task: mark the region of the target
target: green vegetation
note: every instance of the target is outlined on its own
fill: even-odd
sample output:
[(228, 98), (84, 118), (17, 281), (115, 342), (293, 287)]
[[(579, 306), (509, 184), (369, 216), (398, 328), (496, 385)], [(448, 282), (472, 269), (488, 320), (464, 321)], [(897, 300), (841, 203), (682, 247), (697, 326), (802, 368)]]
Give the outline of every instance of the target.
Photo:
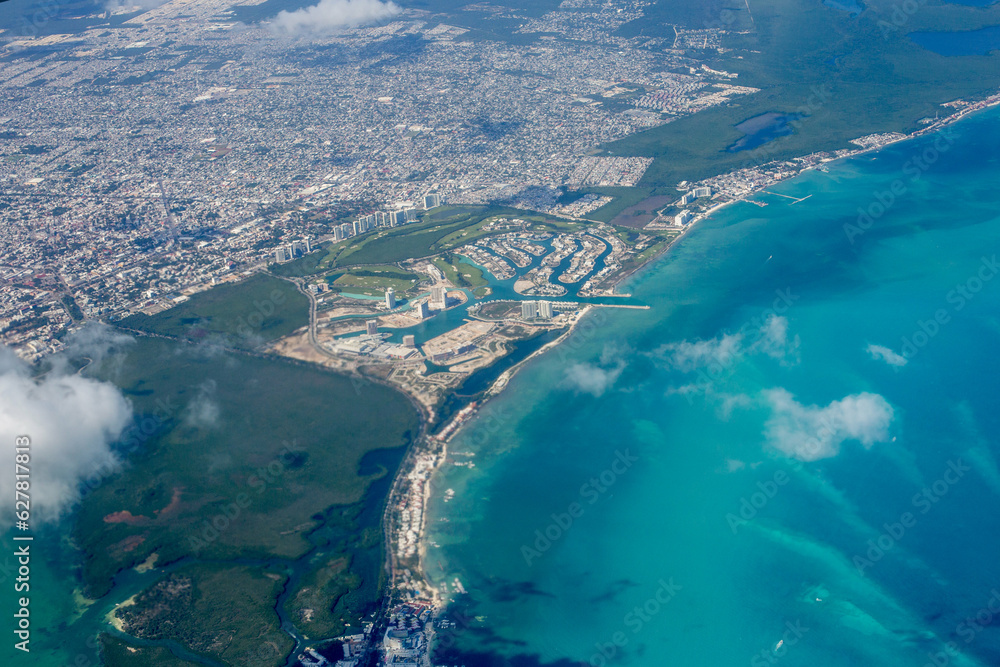
[(394, 265), (385, 264), (387, 265), (374, 265), (352, 270), (349, 274), (360, 277), (383, 277), (406, 281), (415, 280), (420, 279), (417, 274)]
[[(330, 636), (357, 625), (378, 599), (384, 576), (380, 519), (389, 480), (418, 426), (418, 414), (401, 394), (380, 385), (362, 383), (310, 366), (250, 355), (219, 354), (215, 347), (141, 337), (121, 354), (88, 368), (97, 377), (116, 382), (134, 403), (137, 425), (125, 435), (122, 447), (130, 465), (105, 476), (87, 490), (76, 519), (73, 538), (85, 553), (83, 575), (86, 594), (95, 598), (110, 590), (114, 574), (156, 556), (156, 566), (192, 557), (202, 563), (185, 566), (163, 577), (117, 610), (127, 632), (146, 641), (170, 640), (195, 653), (233, 666), (283, 665), (293, 643), (280, 629), (275, 607), (291, 566), (302, 574), (286, 605), (310, 636)], [(126, 641), (107, 636), (101, 641), (108, 665), (187, 665), (162, 647), (130, 647)], [(273, 559), (273, 568), (246, 564), (246, 559)]]
[[(87, 593), (94, 598), (110, 590), (112, 575), (157, 554), (159, 565), (186, 557), (217, 561), (239, 558), (298, 558), (312, 549), (306, 534), (320, 524), (345, 536), (360, 530), (359, 519), (368, 506), (380, 507), (384, 496), (365, 497), (366, 488), (395, 469), (402, 450), (418, 430), (418, 415), (403, 395), (381, 385), (362, 383), (315, 367), (248, 355), (219, 354), (215, 348), (141, 337), (124, 354), (94, 366), (93, 375), (116, 382), (133, 402), (139, 427), (126, 435), (123, 447), (130, 464), (88, 492), (77, 514), (74, 538), (86, 555), (82, 574)], [(366, 521), (377, 525), (380, 512), (376, 509)]]
[[(657, 20), (669, 20), (694, 27), (711, 26), (728, 28), (723, 45), (734, 50), (710, 60), (710, 67), (740, 73), (736, 84), (761, 88), (760, 93), (734, 98), (732, 105), (713, 108), (654, 129), (627, 137), (605, 147), (610, 154), (655, 157), (641, 184), (658, 188), (656, 194), (665, 193), (681, 180), (697, 180), (742, 167), (827, 150), (849, 147), (848, 140), (874, 132), (911, 131), (919, 127), (917, 121), (941, 111), (940, 104), (960, 97), (978, 97), (994, 92), (1000, 84), (1000, 52), (990, 56), (944, 57), (918, 47), (906, 35), (912, 31), (972, 29), (1000, 22), (1000, 4), (983, 9), (956, 4), (918, 5), (918, 11), (900, 16), (899, 3), (886, 0), (866, 0), (865, 11), (856, 17), (815, 0), (762, 0), (752, 4), (752, 24), (744, 7), (718, 0), (692, 4), (683, 0), (660, 0), (643, 20), (622, 27), (622, 34), (633, 34), (657, 27)], [(806, 114), (792, 133), (752, 150), (730, 153), (724, 150), (742, 135), (734, 126), (745, 119), (770, 111)], [(598, 212), (604, 218), (611, 211)]]
[(291, 283), (263, 274), (258, 274), (242, 282), (223, 285), (195, 295), (184, 303), (152, 316), (136, 314), (122, 320), (122, 326), (142, 331), (193, 340), (200, 340), (213, 335), (223, 336), (228, 344), (237, 347), (251, 348), (286, 335), (308, 323), (308, 299)]
[(273, 603), (287, 581), (287, 576), (257, 567), (198, 564), (182, 568), (166, 576), (137, 596), (132, 604), (123, 604), (116, 611), (116, 616), (123, 622), (125, 631), (144, 640), (172, 640), (203, 656), (220, 660), (225, 664), (243, 667), (271, 667), (282, 662), (293, 647), (292, 639), (282, 631)]
[(636, 204), (650, 196), (653, 192), (652, 188), (637, 187), (633, 188), (625, 187), (597, 187), (595, 188), (587, 188), (585, 192), (614, 197), (614, 200), (586, 215), (586, 218), (603, 222), (609, 222), (627, 208)]
[(481, 318), (500, 320), (509, 316), (520, 315), (520, 301), (498, 300), (484, 303), (478, 310), (478, 314)]
[(347, 557), (331, 558), (303, 579), (298, 590), (288, 604), (296, 624), (307, 636), (314, 637), (331, 636), (343, 629), (343, 624), (333, 611), (343, 596), (359, 584), (359, 578), (348, 570), (350, 562)]
[(654, 243), (642, 251), (635, 259), (635, 264), (640, 264), (644, 263), (657, 254), (663, 251), (668, 240), (665, 239)]
[(358, 239), (354, 238), (345, 239), (335, 243), (331, 243), (326, 249), (326, 255), (320, 254), (320, 260), (317, 266), (317, 272), (329, 270), (330, 268), (338, 265), (337, 261), (340, 255), (347, 251), (355, 244), (358, 243)]
[(70, 317), (77, 322), (83, 319), (84, 316), (82, 311), (75, 300), (71, 295), (67, 294), (67, 295), (62, 296), (60, 300)]
[(451, 221), (464, 216), (471, 216), (483, 210), (483, 207), (471, 205), (444, 205), (427, 212), (423, 217), (424, 221), (433, 222), (442, 222)]
[(434, 259), (433, 264), (443, 272), (448, 280), (456, 286), (472, 289), (486, 287), (488, 283), (482, 270), (478, 267), (464, 260), (466, 258), (449, 253), (445, 253), (440, 257)]
[(102, 662), (106, 667), (146, 667), (153, 664), (159, 667), (191, 667), (198, 664), (180, 659), (173, 655), (168, 649), (160, 647), (132, 646), (117, 638), (103, 633), (100, 638)]
[(381, 532), (376, 526), (368, 526), (352, 535), (344, 551), (324, 561), (302, 578), (286, 604), (286, 608), (300, 630), (310, 637), (327, 637), (341, 634), (348, 623), (356, 627), (357, 621), (369, 607), (384, 576), (384, 564), (380, 558)]
[(544, 231), (570, 234), (585, 231), (589, 226), (589, 224), (558, 218), (549, 217), (538, 214), (520, 216), (524, 219), (532, 222), (531, 229), (534, 231)]
[(360, 269), (356, 269), (344, 274), (337, 274), (328, 278), (332, 286), (343, 291), (365, 294), (371, 296), (383, 295), (391, 286), (398, 295), (402, 295), (416, 287), (420, 280), (418, 275), (390, 265), (378, 265)]
[(448, 247), (439, 247), (439, 241), (456, 231), (464, 229), (482, 221), (487, 215), (488, 208), (482, 207), (469, 211), (469, 207), (465, 207), (457, 214), (443, 219), (438, 216), (428, 221), (380, 231), (356, 244), (341, 254), (337, 259), (337, 266), (379, 263), (390, 263), (432, 255)]

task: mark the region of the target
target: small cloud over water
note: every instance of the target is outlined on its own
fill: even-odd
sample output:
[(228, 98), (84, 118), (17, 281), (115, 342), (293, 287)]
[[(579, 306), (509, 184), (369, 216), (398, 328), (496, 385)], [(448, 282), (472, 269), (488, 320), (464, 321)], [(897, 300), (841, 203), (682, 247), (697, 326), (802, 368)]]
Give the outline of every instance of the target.
[(771, 413), (765, 425), (764, 435), (771, 446), (790, 457), (805, 461), (812, 461), (833, 457), (839, 452), (841, 444), (848, 440), (857, 440), (867, 449), (877, 443), (890, 440), (889, 429), (894, 417), (894, 409), (881, 395), (865, 392), (851, 395), (823, 406), (801, 404), (785, 389), (777, 388), (763, 392), (764, 401)]
[(898, 368), (906, 365), (908, 361), (905, 357), (884, 346), (873, 344), (869, 344), (866, 350), (873, 359), (883, 361), (889, 365)]
[(616, 347), (608, 345), (604, 349), (598, 363), (574, 363), (567, 368), (565, 374), (564, 385), (581, 393), (588, 393), (596, 397), (601, 396), (615, 384), (626, 367), (623, 351)]
[(798, 337), (789, 337), (789, 324), (787, 318), (780, 316), (771, 316), (760, 326), (746, 327), (737, 333), (725, 334), (708, 340), (686, 341), (666, 344), (657, 349), (654, 355), (666, 361), (670, 366), (682, 372), (692, 372), (708, 368), (727, 368), (743, 357), (753, 354), (764, 354), (782, 362), (795, 361), (800, 342)]

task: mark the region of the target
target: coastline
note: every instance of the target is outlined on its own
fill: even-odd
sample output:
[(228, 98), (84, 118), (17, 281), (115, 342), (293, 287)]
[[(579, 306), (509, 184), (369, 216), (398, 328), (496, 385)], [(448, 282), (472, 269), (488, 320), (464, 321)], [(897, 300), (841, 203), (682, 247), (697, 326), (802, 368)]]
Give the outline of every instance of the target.
[[(502, 372), (484, 393), (484, 398), (458, 411), (438, 432), (445, 435), (430, 436), (426, 434), (427, 423), (422, 424), (422, 439), (435, 445), (418, 453), (420, 443), (415, 439), (413, 447), (401, 463), (397, 473), (397, 478), (390, 492), (386, 515), (387, 521), (386, 542), (390, 550), (389, 557), (390, 578), (394, 580), (396, 555), (392, 548), (395, 526), (392, 515), (392, 504), (400, 498), (409, 472), (406, 468), (407, 464), (412, 464), (422, 455), (434, 458), (437, 463), (432, 467), (430, 476), (424, 484), (420, 494), (425, 508), (435, 489), (434, 477), (447, 457), (449, 443), (460, 431), (465, 422), (492, 398), (499, 395), (518, 371), (530, 361), (556, 347), (567, 339), (576, 329), (587, 313), (600, 306), (589, 304), (579, 311), (572, 322), (558, 338), (547, 343), (510, 368)], [(421, 576), (426, 554), (426, 544), (423, 540), (427, 526), (427, 514), (425, 510), (419, 525), (417, 555)], [(439, 591), (430, 586), (429, 581), (426, 586), (440, 599)]]
[[(742, 202), (747, 202), (754, 196), (770, 187), (793, 179), (807, 172), (816, 170), (827, 165), (873, 152), (877, 152), (896, 144), (903, 143), (940, 130), (958, 122), (969, 116), (1000, 106), (1000, 91), (977, 102), (970, 103), (955, 112), (924, 127), (907, 134), (900, 133), (900, 137), (875, 145), (847, 150), (839, 155), (818, 164), (803, 166), (788, 175), (767, 184), (757, 186), (748, 192), (719, 203), (695, 216), (690, 223), (682, 228), (680, 233), (661, 250), (644, 262), (626, 271), (617, 279), (613, 289), (616, 291), (630, 278), (652, 264), (659, 258), (663, 256), (699, 222), (732, 205)], [(763, 167), (772, 164), (788, 164), (807, 155), (789, 160), (775, 160), (757, 165)], [(706, 180), (707, 181), (727, 174), (721, 174)]]
[[(588, 304), (577, 313), (567, 330), (554, 340), (547, 343), (510, 368), (501, 373), (485, 393), (480, 405), (484, 404), (491, 398), (499, 395), (504, 389), (520, 368), (535, 358), (556, 347), (572, 334), (581, 321), (590, 310), (602, 306)], [(457, 435), (460, 426), (451, 436)]]
[[(817, 164), (805, 166), (785, 177), (764, 185), (757, 186), (745, 194), (717, 204), (698, 215), (687, 225), (661, 250), (617, 278), (612, 290), (616, 292), (631, 278), (660, 259), (697, 224), (733, 204), (747, 201), (757, 194), (779, 183), (787, 181), (826, 165), (873, 152), (939, 131), (974, 114), (1000, 106), (1000, 91), (979, 101), (972, 103), (943, 118), (920, 129), (876, 145), (854, 149)], [(429, 595), (433, 611), (427, 637), (428, 643), (422, 660), (425, 665), (432, 665), (434, 629), (433, 621), (445, 610), (450, 598), (427, 580), (425, 565), (427, 547), (426, 538), (428, 525), (427, 508), (436, 486), (435, 481), (447, 456), (447, 442), (461, 432), (464, 422), (450, 430), (447, 439), (443, 440), (434, 466), (422, 491), (423, 512), (417, 537), (418, 573)], [(579, 314), (565, 332), (501, 374), (485, 393), (477, 408), (502, 392), (520, 369), (530, 361), (563, 343), (591, 310), (601, 306), (587, 305)], [(409, 455), (401, 464), (397, 474), (397, 481), (405, 478)], [(390, 600), (394, 593), (395, 581), (392, 576), (385, 597)], [(467, 415), (457, 414), (450, 420), (448, 426), (459, 420), (465, 421)], [(391, 523), (386, 523), (387, 544), (392, 548), (389, 536)], [(391, 503), (387, 508), (386, 518), (391, 519)], [(390, 504), (397, 487), (395, 483), (390, 498)], [(389, 556), (390, 560), (395, 560), (393, 551)]]

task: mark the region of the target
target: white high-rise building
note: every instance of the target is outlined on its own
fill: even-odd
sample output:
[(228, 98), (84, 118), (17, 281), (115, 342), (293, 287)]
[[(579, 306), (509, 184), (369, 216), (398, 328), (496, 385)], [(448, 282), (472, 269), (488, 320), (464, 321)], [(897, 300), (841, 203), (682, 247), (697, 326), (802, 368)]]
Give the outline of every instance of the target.
[(387, 308), (391, 310), (396, 307), (396, 302), (394, 289), (390, 286), (385, 293), (385, 301)]
[(537, 301), (537, 311), (538, 317), (547, 319), (551, 319), (553, 316), (553, 305), (551, 301)]
[(374, 335), (378, 333), (377, 328), (377, 320), (366, 320), (366, 333), (369, 335)]
[(417, 306), (417, 313), (420, 319), (427, 319), (430, 315), (430, 310), (427, 301), (421, 301)]
[(289, 258), (287, 255), (287, 250), (283, 247), (278, 247), (275, 252), (275, 258), (278, 263), (286, 262)]
[(424, 209), (427, 210), (441, 205), (441, 195), (430, 193), (424, 196), (423, 201)]
[(693, 217), (692, 211), (685, 209), (680, 212), (674, 219), (676, 225), (683, 226), (689, 224)]
[(521, 317), (524, 319), (533, 319), (538, 316), (539, 310), (537, 301), (523, 301), (521, 308)]

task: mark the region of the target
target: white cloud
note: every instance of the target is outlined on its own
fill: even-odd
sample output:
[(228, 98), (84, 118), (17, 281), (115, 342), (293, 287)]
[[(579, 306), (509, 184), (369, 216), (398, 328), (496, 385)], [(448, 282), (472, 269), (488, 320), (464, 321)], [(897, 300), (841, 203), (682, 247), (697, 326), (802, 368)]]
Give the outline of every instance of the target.
[(116, 353), (126, 346), (134, 344), (135, 339), (104, 324), (91, 321), (67, 338), (65, 347), (59, 355), (48, 358), (55, 372), (61, 374), (69, 374), (74, 371), (69, 365), (71, 359), (82, 363), (89, 367), (104, 366), (106, 370), (116, 374), (120, 372), (125, 356)]
[(623, 368), (604, 369), (592, 364), (578, 363), (570, 366), (566, 371), (566, 383), (578, 391), (591, 394), (595, 396), (600, 396), (616, 382)]
[(141, 9), (142, 10), (148, 10), (164, 4), (169, 0), (108, 0), (104, 5), (104, 9), (112, 11)]
[(771, 411), (771, 415), (765, 425), (765, 436), (769, 444), (788, 456), (805, 461), (813, 461), (834, 456), (839, 452), (840, 446), (845, 440), (857, 440), (867, 449), (876, 443), (889, 440), (889, 428), (894, 416), (893, 408), (882, 396), (867, 392), (851, 395), (822, 407), (814, 405), (806, 406), (798, 403), (790, 392), (778, 388), (764, 392), (764, 398)]
[(564, 384), (579, 392), (589, 393), (595, 396), (601, 396), (616, 383), (626, 365), (621, 350), (614, 346), (608, 345), (603, 349), (599, 364), (583, 363), (575, 363), (566, 368)]
[(744, 394), (722, 394), (718, 397), (721, 398), (721, 403), (717, 409), (717, 414), (719, 418), (725, 421), (729, 420), (733, 412), (738, 408), (744, 408), (750, 406), (752, 402), (751, 398)]
[(889, 348), (881, 345), (869, 344), (866, 350), (873, 359), (883, 361), (888, 364), (895, 367), (901, 367), (906, 365), (908, 361), (905, 357), (895, 352)]
[(335, 31), (341, 28), (361, 25), (386, 19), (402, 12), (401, 8), (392, 2), (382, 2), (378, 0), (321, 0), (318, 4), (291, 12), (283, 9), (268, 25), (274, 32), (290, 35), (295, 35)]
[(212, 380), (207, 380), (200, 385), (198, 393), (186, 407), (184, 415), (184, 424), (190, 427), (199, 428), (213, 428), (218, 425), (220, 410), (215, 398), (217, 384)]
[(706, 366), (716, 365), (727, 366), (736, 358), (742, 354), (742, 346), (743, 336), (739, 334), (728, 334), (708, 340), (691, 342), (685, 341), (666, 345), (661, 348), (662, 352), (666, 353), (669, 361), (674, 367), (683, 372), (690, 372)]
[(771, 316), (760, 329), (756, 340), (751, 349), (759, 350), (776, 359), (784, 359), (789, 355), (798, 350), (799, 342), (798, 336), (790, 340), (788, 334), (788, 319), (780, 316)]
[(667, 395), (679, 395), (684, 396), (690, 400), (692, 396), (700, 394), (708, 394), (710, 389), (709, 385), (705, 384), (696, 384), (693, 383), (684, 385), (668, 387), (665, 393)]
[(727, 472), (733, 472), (744, 469), (746, 466), (746, 462), (736, 459), (728, 458), (725, 460)]
[(721, 335), (711, 339), (696, 341), (684, 341), (663, 345), (655, 353), (666, 360), (673, 367), (682, 372), (691, 372), (705, 368), (716, 369), (729, 367), (740, 358), (749, 354), (762, 353), (784, 362), (797, 352), (799, 345), (799, 337), (789, 338), (787, 318), (771, 315), (764, 324), (756, 327), (746, 327), (737, 333)]
[[(102, 475), (117, 466), (118, 462), (110, 447), (130, 422), (132, 411), (130, 405), (114, 385), (72, 374), (65, 374), (56, 369), (37, 379), (32, 377), (29, 368), (6, 349), (0, 347), (0, 443), (10, 454), (13, 468), (13, 447), (16, 436), (30, 436), (30, 492), (32, 521), (41, 523), (55, 521), (78, 500), (80, 482), (92, 475)], [(14, 470), (10, 469), (7, 474), (0, 475), (0, 496), (14, 500)]]

